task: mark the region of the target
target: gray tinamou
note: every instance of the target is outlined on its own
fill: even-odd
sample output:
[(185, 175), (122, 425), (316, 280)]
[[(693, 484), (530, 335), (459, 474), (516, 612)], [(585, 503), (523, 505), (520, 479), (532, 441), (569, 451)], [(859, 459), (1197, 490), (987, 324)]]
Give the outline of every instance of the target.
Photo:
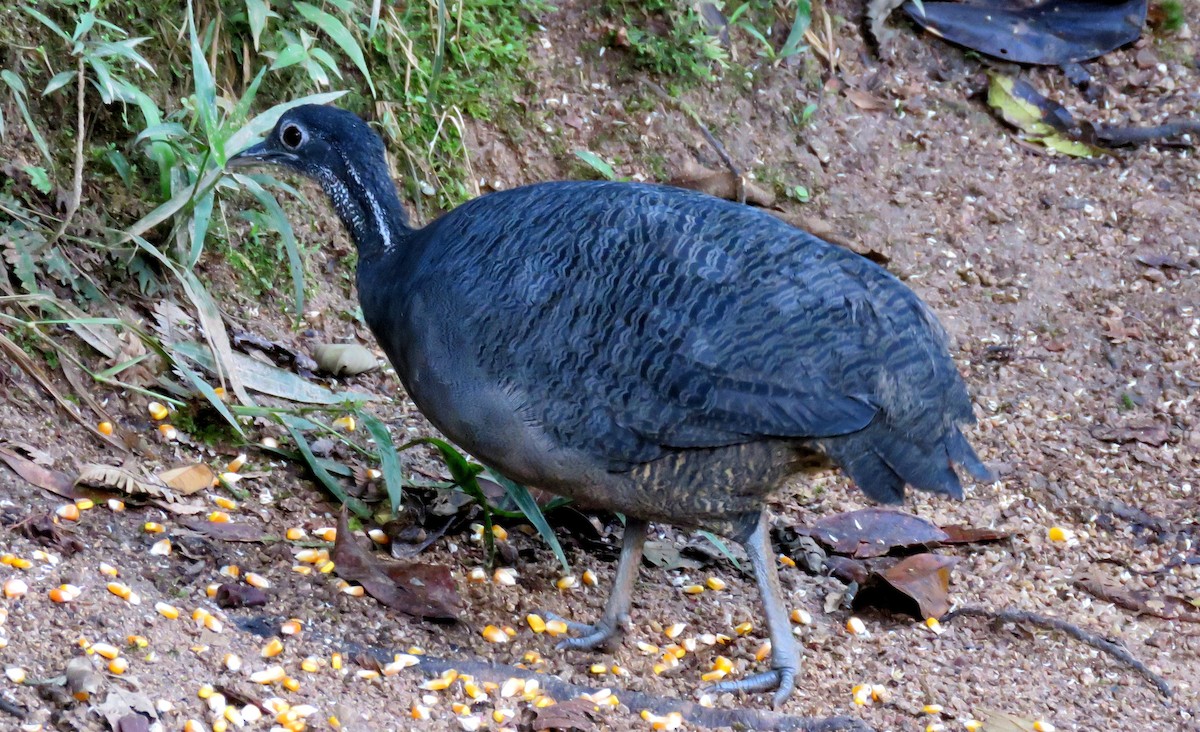
[(787, 478), (819, 458), (839, 465), (869, 497), (882, 502), (901, 502), (906, 486), (962, 497), (955, 463), (982, 479), (989, 475), (958, 427), (974, 421), (971, 403), (934, 315), (913, 292), (877, 264), (751, 208), (683, 189), (621, 182), (552, 182), (477, 197), (418, 230), (410, 227), (391, 178), (380, 138), (356, 115), (333, 107), (300, 106), (285, 113), (265, 141), (234, 156), (228, 165), (279, 164), (319, 182), (358, 247), (357, 281), (363, 314), (414, 402), (437, 428), (476, 458), (517, 482), (552, 491), (587, 507), (623, 513), (628, 520), (613, 590), (598, 624), (571, 624), (578, 635), (560, 646), (591, 649), (613, 640), (629, 621), (632, 590), (650, 520), (713, 531), (745, 545), (763, 601), (772, 647), (771, 670), (714, 686), (715, 691), (774, 691), (777, 705), (790, 695), (800, 662), (770, 550), (764, 500)]

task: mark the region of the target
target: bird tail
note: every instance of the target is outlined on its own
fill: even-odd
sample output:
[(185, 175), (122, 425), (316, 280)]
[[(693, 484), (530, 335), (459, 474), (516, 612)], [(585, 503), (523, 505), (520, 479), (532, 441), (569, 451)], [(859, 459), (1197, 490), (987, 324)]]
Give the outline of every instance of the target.
[(881, 503), (900, 503), (905, 496), (905, 485), (962, 499), (962, 485), (954, 465), (960, 465), (979, 480), (994, 480), (993, 475), (983, 464), (956, 424), (947, 423), (941, 437), (931, 442), (926, 438), (902, 433), (883, 420), (877, 418), (863, 430), (847, 435), (822, 440), (822, 447), (870, 498)]

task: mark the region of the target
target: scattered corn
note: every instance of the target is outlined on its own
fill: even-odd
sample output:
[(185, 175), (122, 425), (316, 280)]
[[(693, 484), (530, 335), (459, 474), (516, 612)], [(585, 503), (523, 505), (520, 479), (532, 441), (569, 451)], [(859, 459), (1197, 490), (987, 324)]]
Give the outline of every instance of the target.
[(568, 633), (569, 627), (565, 621), (556, 619), (545, 622), (545, 631), (553, 637), (555, 637)]
[(493, 536), (496, 540), (505, 541), (508, 539), (508, 531), (501, 526), (497, 525), (493, 525), (492, 530)]
[(374, 669), (358, 669), (355, 673), (356, 677), (365, 680), (377, 679), (381, 675), (379, 671)]
[(129, 665), (128, 660), (122, 657), (117, 657), (109, 662), (108, 667), (109, 671), (114, 674), (119, 675), (123, 674), (128, 669)]
[(708, 577), (705, 583), (710, 590), (719, 591), (726, 589), (727, 583), (723, 580), (717, 577)]
[(222, 511), (213, 511), (208, 516), (208, 520), (213, 523), (229, 523), (231, 519), (229, 513)]
[(407, 668), (418, 665), (420, 661), (419, 657), (409, 654), (396, 654), (393, 661), (387, 664), (383, 668), (383, 674), (387, 676), (394, 675)]
[(343, 667), (343, 658), (342, 653), (336, 652), (331, 655), (331, 668), (335, 670), (341, 670)]
[(651, 724), (651, 730), (675, 730), (681, 727), (683, 720), (681, 712), (671, 712), (664, 716), (655, 715), (648, 710), (641, 711), (641, 717)]
[(323, 527), (313, 531), (313, 534), (324, 541), (331, 542), (335, 541), (337, 536), (336, 528), (330, 527)]
[(145, 522), (142, 529), (147, 533), (162, 533), (165, 531), (165, 527), (160, 523), (151, 521), (149, 522)]
[(160, 424), (158, 429), (163, 438), (168, 441), (174, 441), (178, 436), (178, 432), (176, 428), (168, 424)]
[(749, 633), (753, 630), (753, 623), (747, 621), (735, 626), (734, 630), (740, 637)]
[(271, 586), (269, 581), (263, 575), (253, 572), (247, 572), (244, 578), (247, 584), (262, 589), (266, 589)]
[(520, 678), (508, 678), (502, 684), (499, 692), (501, 698), (510, 698), (522, 693), (525, 687), (525, 680)]
[(292, 677), (285, 677), (281, 684), (289, 691), (296, 692), (301, 688), (301, 683), (299, 680)]
[(261, 656), (265, 658), (271, 658), (277, 656), (283, 651), (283, 646), (282, 641), (278, 638), (271, 638), (264, 647), (260, 651)]
[(227, 472), (237, 473), (244, 466), (247, 461), (247, 456), (245, 453), (241, 453), (228, 463), (226, 467)]
[(1040, 720), (1036, 720), (1033, 725), (1033, 730), (1036, 732), (1055, 732), (1055, 726), (1051, 723)]
[(120, 656), (120, 650), (112, 644), (102, 642), (98, 642), (91, 645), (88, 650), (105, 658), (110, 660)]
[(535, 633), (543, 633), (547, 628), (547, 624), (545, 620), (538, 615), (530, 613), (526, 617), (526, 621), (530, 628)]
[(596, 586), (598, 582), (596, 575), (592, 570), (588, 569), (582, 573), (581, 578), (583, 583), (588, 586)]
[(110, 582), (105, 586), (109, 592), (125, 600), (129, 601), (134, 594), (131, 588), (122, 583), (116, 582)]
[(983, 729), (983, 723), (973, 719), (963, 720), (964, 729), (968, 732), (981, 732)]
[(154, 543), (149, 550), (150, 554), (158, 556), (165, 556), (170, 555), (172, 548), (172, 544), (170, 540), (165, 538)]
[(702, 681), (709, 683), (721, 680), (727, 675), (727, 672), (719, 670), (712, 670), (702, 674), (701, 677)]
[(770, 641), (766, 641), (756, 649), (754, 656), (756, 661), (760, 662), (766, 659), (771, 653), (772, 649), (772, 645)]
[(660, 649), (659, 646), (641, 641), (637, 641), (636, 646), (641, 653), (645, 655), (653, 655), (659, 653)]
[(341, 430), (348, 432), (352, 432), (356, 430), (356, 422), (353, 416), (347, 415), (334, 420), (331, 424), (334, 429)]
[(945, 632), (945, 630), (938, 619), (934, 617), (930, 617), (925, 620), (926, 627), (936, 634), (941, 634)]
[(78, 521), (80, 517), (80, 509), (75, 503), (69, 503), (58, 507), (55, 512), (56, 516), (64, 520), (71, 521)]
[(211, 583), (206, 586), (205, 591), (207, 597), (214, 598), (220, 587), (220, 584), (216, 583)]
[(300, 663), (301, 669), (309, 673), (315, 673), (319, 668), (319, 660), (315, 657), (309, 656)]
[(169, 416), (169, 409), (163, 404), (156, 402), (150, 402), (148, 405), (148, 411), (151, 417), (156, 421), (160, 421)]
[(674, 623), (666, 628), (664, 632), (667, 638), (673, 640), (681, 634), (686, 627), (686, 623)]
[(17, 569), (25, 570), (31, 568), (33, 565), (32, 561), (19, 557), (12, 557), (9, 563), (9, 565)]
[(494, 643), (507, 643), (510, 637), (501, 629), (493, 625), (488, 625), (482, 629), (481, 634), (487, 641)]
[(365, 588), (360, 585), (348, 585), (341, 589), (342, 593), (355, 597), (363, 597), (365, 594)]
[(557, 580), (556, 585), (558, 589), (563, 591), (571, 589), (577, 586), (577, 579), (572, 575), (568, 575), (562, 577)]
[(419, 704), (414, 704), (411, 708), (410, 715), (414, 720), (423, 721), (429, 720), (431, 715), (431, 711), (429, 707)]
[(514, 570), (510, 568), (497, 568), (493, 575), (493, 581), (497, 584), (504, 586), (514, 586), (516, 583), (516, 574)]
[(234, 564), (235, 565), (222, 565), (219, 569), (219, 573), (220, 575), (234, 579), (239, 579), (241, 575), (241, 571), (239, 566)]
[(297, 635), (302, 629), (302, 622), (298, 619), (293, 618), (281, 624), (280, 630), (281, 634), (290, 636)]
[(390, 542), (390, 538), (384, 530), (377, 528), (372, 528), (367, 533), (368, 537), (375, 543), (381, 545), (385, 545)]
[(596, 675), (602, 675), (607, 673), (608, 669), (606, 665), (602, 663), (594, 663), (589, 668), (589, 672)]
[(82, 593), (82, 589), (75, 585), (71, 584), (63, 584), (49, 591), (49, 596), (52, 601), (58, 603), (63, 603), (70, 602), (78, 598)]
[(887, 702), (890, 698), (890, 693), (882, 684), (875, 684), (871, 686), (871, 695), (873, 700), (883, 703)]
[(264, 448), (273, 449), (277, 449), (279, 445), (278, 440), (272, 437), (264, 437), (260, 443)]
[(19, 684), (23, 684), (27, 677), (26, 671), (20, 667), (7, 667), (5, 670), (5, 674), (8, 679), (14, 683)]
[(103, 575), (111, 577), (117, 576), (119, 572), (115, 567), (102, 561), (98, 566), (99, 572)]
[(871, 699), (871, 685), (867, 684), (859, 684), (852, 688), (853, 701), (856, 705), (863, 706), (869, 703)]
[(28, 585), (22, 580), (18, 578), (10, 578), (4, 582), (3, 591), (6, 598), (13, 599), (22, 597), (28, 593)]
[(108, 421), (102, 421), (97, 425), (97, 429), (102, 435), (111, 436), (114, 432), (114, 426), (112, 422)]
[(781, 565), (789, 567), (796, 567), (796, 562), (790, 557), (781, 553), (778, 557), (778, 560)]
[(928, 724), (924, 729), (924, 732), (945, 732), (945, 725), (939, 722), (937, 722)]
[(223, 664), (228, 670), (236, 673), (240, 671), (243, 665), (242, 660), (236, 653), (226, 653), (223, 658)]
[(189, 719), (184, 723), (183, 732), (207, 732), (207, 729), (203, 723), (194, 719)]
[(180, 611), (178, 607), (160, 601), (155, 604), (155, 610), (161, 615), (169, 619), (175, 619), (179, 617)]
[(276, 665), (272, 665), (266, 669), (250, 674), (250, 682), (266, 685), (283, 681), (286, 676), (286, 674), (282, 666)]
[(942, 713), (943, 709), (943, 706), (939, 704), (926, 704), (922, 709), (923, 713), (933, 715)]
[(296, 541), (304, 538), (308, 533), (302, 528), (294, 527), (292, 528), (288, 528), (285, 533), (286, 538), (291, 541)]
[(847, 631), (855, 635), (862, 635), (868, 632), (862, 620), (856, 617), (851, 617), (846, 624)]
[(705, 589), (704, 585), (694, 584), (683, 586), (682, 590), (685, 594), (696, 595), (703, 593)]
[(237, 503), (233, 500), (224, 496), (214, 496), (213, 501), (217, 506), (228, 511), (232, 511), (237, 509)]
[(1072, 535), (1070, 530), (1055, 526), (1048, 529), (1048, 538), (1053, 542), (1068, 542)]
[(731, 673), (733, 670), (733, 665), (731, 660), (724, 656), (717, 656), (713, 664), (713, 670), (719, 670), (725, 673)]
[(119, 499), (112, 498), (107, 500), (106, 504), (110, 511), (115, 512), (123, 512), (125, 509), (125, 505), (123, 501)]

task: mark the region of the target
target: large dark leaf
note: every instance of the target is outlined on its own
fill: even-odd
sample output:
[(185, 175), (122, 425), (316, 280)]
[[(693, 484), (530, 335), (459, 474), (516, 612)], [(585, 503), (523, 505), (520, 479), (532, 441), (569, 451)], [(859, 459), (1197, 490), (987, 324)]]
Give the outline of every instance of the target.
[(949, 536), (934, 524), (917, 516), (893, 510), (873, 508), (837, 514), (820, 519), (810, 527), (796, 527), (799, 533), (808, 535), (837, 553), (860, 558), (884, 556), (894, 548), (905, 548), (934, 546), (946, 540)]
[(949, 611), (948, 588), (951, 568), (958, 562), (957, 558), (931, 554), (919, 554), (904, 559), (887, 570), (872, 573), (854, 600), (854, 607), (872, 606), (909, 614), (920, 619), (939, 618)]
[(1147, 11), (1147, 0), (1051, 0), (1026, 7), (1012, 0), (971, 0), (967, 2), (923, 2), (923, 10), (910, 0), (902, 6), (915, 23), (938, 36), (988, 55), (1019, 63), (1058, 65), (1091, 59), (1138, 39)]

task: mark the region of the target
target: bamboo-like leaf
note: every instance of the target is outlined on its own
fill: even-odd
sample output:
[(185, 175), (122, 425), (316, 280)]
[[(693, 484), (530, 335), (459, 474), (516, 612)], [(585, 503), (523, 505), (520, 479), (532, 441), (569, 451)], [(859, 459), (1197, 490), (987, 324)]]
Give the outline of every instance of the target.
[(196, 265), (203, 251), (203, 247), (212, 213), (214, 201), (214, 192), (210, 190), (197, 198), (194, 204), (188, 227), (191, 243), (187, 262), (185, 266), (190, 269)]
[(60, 72), (54, 75), (48, 83), (42, 93), (43, 97), (48, 95), (61, 88), (72, 81), (76, 76), (77, 72), (73, 70), (69, 70)]
[(317, 459), (303, 434), (291, 425), (286, 415), (280, 415), (281, 422), (288, 431), (310, 469), (319, 482), (343, 504), (361, 518), (368, 519), (372, 516), (371, 510), (359, 499), (349, 496), (338, 482), (324, 467)]
[(363, 53), (356, 39), (338, 18), (312, 5), (302, 2), (298, 2), (293, 6), (301, 15), (324, 31), (355, 64), (366, 80), (374, 97), (375, 91), (372, 78)]
[(191, 0), (189, 0), (187, 7), (191, 57), (195, 102), (205, 133), (205, 138), (212, 143), (218, 128), (215, 82), (202, 46), (197, 34)]
[(23, 81), (12, 71), (5, 69), (0, 72), (0, 77), (12, 90), (14, 99), (29, 131), (39, 151), (47, 162), (49, 169), (54, 170), (54, 162), (46, 142), (33, 120), (26, 103), (27, 91)]
[(611, 165), (598, 155), (586, 149), (575, 150), (576, 156), (607, 180), (616, 180), (617, 176)]
[(507, 478), (494, 470), (488, 468), (488, 473), (506, 492), (550, 547), (562, 567), (565, 574), (570, 574), (570, 566), (561, 545), (536, 501), (525, 487)]
[[(335, 392), (323, 386), (306, 381), (296, 374), (237, 352), (232, 352), (228, 364), (231, 370), (236, 371), (246, 387), (260, 393), (303, 404), (330, 405), (367, 402), (377, 399), (374, 395), (353, 391)], [(216, 373), (217, 367), (210, 350), (196, 342), (178, 342), (170, 345), (172, 350), (186, 357), (207, 371)]]
[(75, 40), (61, 29), (61, 27), (47, 16), (32, 7), (25, 5), (23, 10), (47, 27), (69, 45)]
[(358, 414), (363, 424), (374, 440), (391, 506), (393, 513), (397, 512), (402, 503), (404, 487), (404, 477), (396, 449), (386, 425), (373, 414), (361, 411)]
[(268, 15), (275, 15), (270, 10), (265, 0), (246, 0), (245, 4), (255, 52), (260, 49), (260, 37), (262, 32), (265, 28)]
[(289, 261), (289, 269), (293, 285), (295, 312), (299, 314), (304, 312), (304, 273), (303, 262), (299, 252), (299, 247), (289, 220), (276, 198), (251, 177), (235, 174), (234, 179), (241, 183), (265, 209), (272, 226), (282, 238)]
[(227, 406), (211, 385), (205, 381), (192, 369), (186, 363), (183, 359), (178, 357), (173, 359), (173, 365), (216, 410), (237, 433), (240, 437), (245, 438), (246, 436), (239, 422), (229, 410)]

